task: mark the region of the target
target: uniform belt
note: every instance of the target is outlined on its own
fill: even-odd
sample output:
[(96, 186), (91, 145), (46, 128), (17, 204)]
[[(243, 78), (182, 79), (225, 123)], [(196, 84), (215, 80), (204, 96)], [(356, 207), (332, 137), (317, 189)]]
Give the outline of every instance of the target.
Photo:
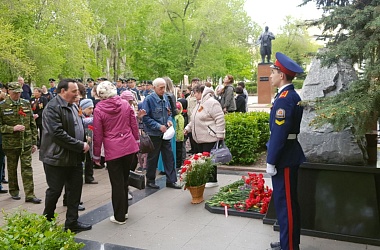
[(297, 139), (297, 134), (289, 134), (287, 138), (288, 140), (292, 140)]

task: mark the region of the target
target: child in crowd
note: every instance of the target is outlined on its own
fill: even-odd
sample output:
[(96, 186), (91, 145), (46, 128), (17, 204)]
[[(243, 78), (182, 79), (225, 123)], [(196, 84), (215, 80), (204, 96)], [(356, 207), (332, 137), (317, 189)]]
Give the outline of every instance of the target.
[(93, 113), (94, 105), (92, 99), (82, 99), (79, 104), (80, 108), (80, 112), (83, 118), (87, 142), (90, 146), (90, 150), (86, 153), (85, 158), (85, 183), (90, 184), (99, 184), (94, 179), (93, 175), (94, 171), (93, 170), (94, 166), (92, 158), (93, 154), (92, 147), (92, 137), (93, 131), (92, 127), (93, 119)]
[[(182, 106), (182, 111), (181, 113), (184, 119), (184, 126), (185, 128), (188, 123), (188, 116), (187, 109), (188, 103), (187, 99), (183, 98), (178, 99), (178, 101), (179, 102), (180, 102)], [(184, 135), (184, 139), (182, 145), (182, 163), (186, 158), (187, 151), (186, 150), (186, 142), (188, 138), (188, 136), (186, 135)], [(180, 168), (182, 164), (179, 167)], [(176, 167), (178, 168), (178, 166)]]
[[(138, 156), (139, 167), (137, 169), (138, 172), (141, 172), (146, 171), (147, 167), (147, 153), (140, 153), (139, 151)], [(138, 120), (138, 122), (139, 130), (141, 131), (143, 130), (143, 126), (142, 117), (137, 116)], [(138, 112), (142, 111), (142, 103), (141, 101), (138, 105)]]
[(176, 167), (179, 168), (181, 167), (183, 162), (182, 157), (182, 151), (184, 139), (184, 118), (182, 114), (183, 110), (183, 108), (181, 102), (176, 101), (176, 106), (179, 112), (178, 113), (174, 118), (175, 118), (176, 126), (175, 130), (176, 134)]
[(236, 89), (236, 93), (237, 95), (235, 99), (236, 105), (236, 112), (240, 112), (245, 113), (246, 111), (246, 96), (243, 92), (243, 88), (241, 86), (237, 86)]

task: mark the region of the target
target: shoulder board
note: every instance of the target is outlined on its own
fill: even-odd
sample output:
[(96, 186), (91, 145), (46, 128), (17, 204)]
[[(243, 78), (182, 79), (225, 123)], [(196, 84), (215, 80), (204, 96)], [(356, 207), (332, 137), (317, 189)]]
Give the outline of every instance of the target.
[(285, 91), (284, 91), (280, 94), (279, 98), (285, 98), (287, 96), (288, 92), (288, 90)]
[(0, 105), (6, 102), (4, 101), (6, 100), (4, 100), (0, 102)]

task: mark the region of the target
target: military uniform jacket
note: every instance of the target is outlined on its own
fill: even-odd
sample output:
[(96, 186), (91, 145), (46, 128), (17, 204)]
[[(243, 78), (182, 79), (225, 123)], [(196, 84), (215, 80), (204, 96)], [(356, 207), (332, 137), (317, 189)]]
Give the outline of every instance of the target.
[[(37, 131), (36, 124), (33, 118), (33, 113), (29, 101), (21, 98), (16, 103), (11, 100), (8, 96), (4, 101), (0, 102), (0, 128), (3, 139), (3, 149), (13, 149), (37, 145)], [(17, 131), (18, 132), (13, 131), (13, 127), (16, 125), (25, 125), (25, 131), (21, 132)]]
[(301, 100), (299, 96), (295, 90), (292, 84), (285, 87), (277, 96), (274, 101), (270, 116), (270, 138), (267, 144), (268, 151), (267, 154), (267, 163), (274, 165), (279, 168), (298, 166), (306, 160), (302, 149), (297, 139), (288, 139), (289, 134), (299, 134), (301, 121), (303, 112), (303, 108), (298, 104)]

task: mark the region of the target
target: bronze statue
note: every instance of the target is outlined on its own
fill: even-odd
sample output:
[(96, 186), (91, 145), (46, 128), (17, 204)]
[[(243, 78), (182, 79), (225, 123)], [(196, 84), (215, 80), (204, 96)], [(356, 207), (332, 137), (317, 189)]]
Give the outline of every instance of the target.
[(262, 60), (261, 64), (262, 63), (265, 63), (265, 56), (267, 56), (267, 63), (272, 63), (270, 62), (271, 56), (271, 48), (272, 46), (271, 41), (275, 39), (275, 37), (273, 33), (271, 32), (269, 32), (269, 28), (267, 25), (265, 28), (265, 32), (262, 33), (259, 38), (257, 43), (260, 44), (260, 52)]

